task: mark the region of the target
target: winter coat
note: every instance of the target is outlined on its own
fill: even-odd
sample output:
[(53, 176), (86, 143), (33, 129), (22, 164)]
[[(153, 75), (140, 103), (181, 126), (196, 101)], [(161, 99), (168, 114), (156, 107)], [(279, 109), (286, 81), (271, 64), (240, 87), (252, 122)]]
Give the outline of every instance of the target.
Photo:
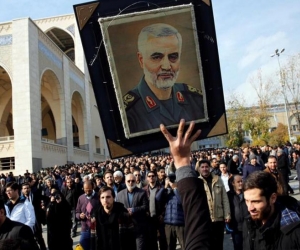
[(172, 191), (171, 189), (167, 196), (167, 200), (165, 212), (164, 221), (165, 224), (179, 226), (184, 226), (184, 214), (180, 196), (178, 191), (177, 189), (173, 189)]
[(242, 231), (243, 229), (243, 223), (245, 219), (249, 214), (244, 198), (243, 194), (238, 195), (235, 191), (232, 191), (228, 192), (228, 197), (230, 205), (231, 216), (231, 220), (229, 224), (229, 228), (234, 231)]
[(206, 180), (200, 175), (199, 178), (203, 180), (204, 184), (204, 188), (206, 193), (211, 218), (212, 222), (219, 221), (224, 221), (225, 219), (229, 219), (231, 218), (230, 213), (230, 209), (228, 197), (222, 180), (219, 176), (212, 174), (212, 195), (211, 193)]
[[(261, 226), (256, 222), (252, 220), (250, 216), (244, 221), (243, 230), (243, 250), (255, 250), (259, 249), (270, 250), (293, 250), (300, 249), (300, 219), (298, 215), (292, 210), (288, 208), (287, 203), (291, 203), (294, 199), (296, 204), (298, 201), (291, 197), (286, 196), (284, 197), (277, 197), (279, 198), (275, 205), (275, 209), (273, 215), (269, 218), (265, 224)], [(280, 198), (284, 198), (283, 202), (280, 201)]]

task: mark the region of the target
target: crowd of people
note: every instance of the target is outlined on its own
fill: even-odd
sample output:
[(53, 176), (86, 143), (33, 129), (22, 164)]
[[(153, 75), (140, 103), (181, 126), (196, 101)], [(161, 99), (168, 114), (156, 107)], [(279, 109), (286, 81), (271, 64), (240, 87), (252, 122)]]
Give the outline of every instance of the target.
[[(162, 125), (161, 129), (170, 144), (170, 154), (163, 153), (154, 155), (148, 154), (98, 162), (65, 165), (42, 169), (36, 173), (25, 172), (23, 176), (15, 176), (11, 173), (0, 176), (0, 245), (2, 249), (13, 244), (18, 244), (19, 249), (35, 249), (48, 250), (73, 249), (73, 238), (80, 234), (80, 248), (85, 250), (96, 249), (114, 250), (125, 249), (174, 250), (178, 241), (182, 249), (200, 249), (223, 250), (224, 233), (231, 233), (234, 250), (261, 249), (300, 249), (300, 220), (297, 200), (290, 196), (295, 192), (288, 184), (290, 168), (295, 168), (300, 173), (300, 144), (288, 144), (278, 147), (248, 147), (232, 149), (213, 149), (190, 152), (190, 145), (199, 132), (192, 136), (193, 122), (184, 135), (183, 131), (184, 124), (182, 120), (176, 137), (171, 136)], [(47, 244), (42, 237), (42, 225), (47, 225)], [(12, 244), (11, 239), (17, 240)]]

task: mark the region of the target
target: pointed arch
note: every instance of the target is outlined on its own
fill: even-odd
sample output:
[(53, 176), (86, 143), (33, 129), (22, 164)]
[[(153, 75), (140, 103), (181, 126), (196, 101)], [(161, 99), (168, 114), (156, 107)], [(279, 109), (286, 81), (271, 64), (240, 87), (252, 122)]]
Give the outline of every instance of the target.
[(0, 137), (14, 135), (13, 126), (13, 119), (12, 100), (12, 83), (11, 78), (8, 72), (4, 67), (0, 65)]

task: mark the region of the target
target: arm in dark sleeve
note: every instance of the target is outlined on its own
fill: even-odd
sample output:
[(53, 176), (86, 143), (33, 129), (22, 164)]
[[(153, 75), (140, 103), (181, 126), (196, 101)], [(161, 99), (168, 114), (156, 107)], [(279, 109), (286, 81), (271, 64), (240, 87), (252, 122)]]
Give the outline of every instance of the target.
[(146, 191), (143, 190), (143, 193), (141, 195), (141, 205), (136, 207), (134, 207), (134, 213), (141, 213), (139, 212), (146, 213), (144, 212), (148, 211), (149, 207), (149, 202), (147, 196)]
[(34, 238), (34, 236), (32, 231), (30, 227), (26, 225), (22, 226), (19, 232), (19, 238), (27, 241), (29, 244), (31, 248), (29, 249), (35, 250), (39, 250), (39, 248)]
[(189, 167), (182, 167), (176, 170), (176, 177), (178, 181), (177, 186), (181, 199), (184, 212), (185, 220), (185, 250), (208, 250), (210, 246), (209, 242), (211, 221), (209, 211), (206, 195), (203, 182), (201, 179), (195, 177), (196, 173)]

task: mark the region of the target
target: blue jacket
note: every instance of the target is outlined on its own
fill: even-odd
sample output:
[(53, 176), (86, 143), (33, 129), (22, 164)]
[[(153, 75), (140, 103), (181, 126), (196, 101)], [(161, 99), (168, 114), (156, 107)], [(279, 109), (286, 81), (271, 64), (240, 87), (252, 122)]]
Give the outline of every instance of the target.
[(164, 220), (165, 224), (172, 225), (180, 226), (184, 226), (185, 223), (184, 218), (184, 214), (180, 196), (178, 191), (176, 190), (178, 189), (174, 189), (169, 192), (167, 196), (167, 200), (165, 213)]

